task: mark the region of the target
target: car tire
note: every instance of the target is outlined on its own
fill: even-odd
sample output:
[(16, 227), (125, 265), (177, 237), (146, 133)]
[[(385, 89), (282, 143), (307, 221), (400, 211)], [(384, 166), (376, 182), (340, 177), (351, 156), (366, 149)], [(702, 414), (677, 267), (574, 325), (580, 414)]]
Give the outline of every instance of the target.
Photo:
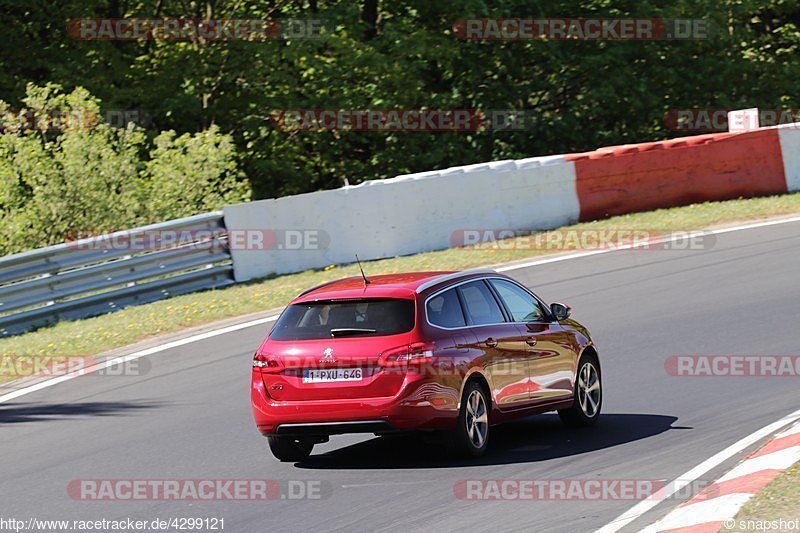
[(566, 425), (576, 427), (583, 427), (595, 425), (600, 416), (603, 396), (602, 389), (602, 382), (599, 363), (595, 355), (584, 353), (580, 358), (576, 377), (573, 404), (570, 408), (558, 410), (558, 415)]
[(276, 436), (268, 436), (268, 441), (270, 449), (274, 456), (279, 460), (283, 462), (296, 462), (308, 458), (312, 451), (314, 446), (314, 442), (308, 439), (290, 437)]
[(474, 458), (484, 454), (488, 446), (490, 427), (489, 419), (491, 404), (486, 391), (477, 381), (470, 381), (465, 387), (462, 397), (456, 428), (449, 433), (447, 441), (448, 447), (453, 455), (460, 457)]

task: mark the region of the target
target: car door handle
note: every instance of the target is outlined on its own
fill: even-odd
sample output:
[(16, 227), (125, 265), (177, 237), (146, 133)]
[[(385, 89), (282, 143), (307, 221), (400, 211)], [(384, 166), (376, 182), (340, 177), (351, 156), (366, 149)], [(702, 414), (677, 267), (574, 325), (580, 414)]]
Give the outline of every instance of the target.
[(534, 346), (537, 344), (537, 340), (536, 337), (530, 336), (526, 338), (526, 343), (530, 346)]
[(493, 348), (497, 346), (498, 345), (498, 341), (490, 337), (491, 338), (486, 339), (485, 344), (489, 347)]

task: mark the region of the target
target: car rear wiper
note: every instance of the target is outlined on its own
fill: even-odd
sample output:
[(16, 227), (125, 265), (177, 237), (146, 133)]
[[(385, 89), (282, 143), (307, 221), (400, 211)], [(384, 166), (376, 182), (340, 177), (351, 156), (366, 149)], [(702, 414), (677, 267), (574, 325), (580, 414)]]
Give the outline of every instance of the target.
[(334, 328), (330, 330), (330, 332), (332, 337), (337, 337), (341, 336), (354, 335), (369, 333), (374, 333), (378, 330), (373, 329), (363, 328)]

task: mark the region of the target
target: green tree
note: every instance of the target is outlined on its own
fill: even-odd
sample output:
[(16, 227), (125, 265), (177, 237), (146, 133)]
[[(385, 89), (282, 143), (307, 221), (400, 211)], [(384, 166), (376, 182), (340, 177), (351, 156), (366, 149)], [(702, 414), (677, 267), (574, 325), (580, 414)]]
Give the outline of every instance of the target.
[(236, 148), (231, 137), (220, 133), (218, 127), (213, 126), (207, 130), (194, 134), (187, 134), (177, 137), (174, 131), (163, 132), (153, 140), (155, 145), (146, 166), (146, 192), (148, 217), (152, 220), (174, 218), (190, 213), (200, 213), (217, 209), (224, 205), (248, 201), (250, 197), (250, 188), (237, 164)]
[(8, 104), (0, 101), (0, 114), (5, 116), (0, 142), (0, 254), (12, 253), (76, 238), (214, 210), (230, 203), (246, 201), (250, 198), (250, 188), (239, 167), (232, 137), (213, 127), (205, 131), (177, 136), (174, 131), (163, 132), (151, 141), (144, 130), (132, 124), (125, 129), (112, 127), (100, 120), (100, 102), (81, 87), (66, 95), (56, 84), (39, 87), (30, 85), (24, 100), (25, 112), (11, 112)]
[[(0, 46), (0, 97), (18, 108), (24, 106), (26, 83), (58, 83), (70, 91), (83, 86), (102, 103), (100, 116), (109, 110), (136, 110), (151, 117), (142, 149), (147, 152), (162, 131), (175, 131), (169, 156), (179, 168), (196, 169), (206, 155), (178, 142), (186, 136), (213, 130), (212, 138), (227, 136), (234, 142), (212, 167), (240, 184), (243, 171), (256, 199), (337, 187), (341, 184), (485, 161), (588, 150), (601, 146), (662, 139), (685, 134), (668, 129), (664, 119), (669, 109), (706, 108), (800, 108), (795, 80), (800, 72), (800, 4), (790, 0), (552, 0), (544, 3), (525, 0), (362, 0), (227, 1), (217, 0), (68, 0), (52, 5), (44, 0), (0, 0), (0, 20), (15, 30)], [(633, 17), (710, 20), (719, 31), (705, 39), (646, 41), (462, 41), (453, 35), (452, 24), (464, 17)], [(84, 17), (292, 18), (326, 20), (322, 38), (260, 41), (76, 41), (66, 33), (67, 20)], [(273, 110), (294, 109), (435, 109), (528, 110), (532, 120), (520, 131), (482, 131), (470, 133), (378, 132), (291, 132), (278, 130), (269, 120)], [(142, 193), (152, 199), (155, 182), (172, 171), (152, 164), (146, 152)], [(186, 205), (205, 206), (193, 190), (186, 190)], [(236, 162), (236, 171), (225, 170), (225, 161)], [(221, 197), (240, 198), (238, 189)]]

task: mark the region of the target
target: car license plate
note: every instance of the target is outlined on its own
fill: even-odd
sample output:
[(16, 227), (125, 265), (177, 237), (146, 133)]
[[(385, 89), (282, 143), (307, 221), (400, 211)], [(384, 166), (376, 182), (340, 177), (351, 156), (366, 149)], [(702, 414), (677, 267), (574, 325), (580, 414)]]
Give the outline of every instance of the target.
[(361, 381), (363, 378), (363, 368), (353, 368), (351, 369), (324, 369), (304, 370), (302, 380), (303, 384), (304, 383), (346, 382), (355, 381)]

